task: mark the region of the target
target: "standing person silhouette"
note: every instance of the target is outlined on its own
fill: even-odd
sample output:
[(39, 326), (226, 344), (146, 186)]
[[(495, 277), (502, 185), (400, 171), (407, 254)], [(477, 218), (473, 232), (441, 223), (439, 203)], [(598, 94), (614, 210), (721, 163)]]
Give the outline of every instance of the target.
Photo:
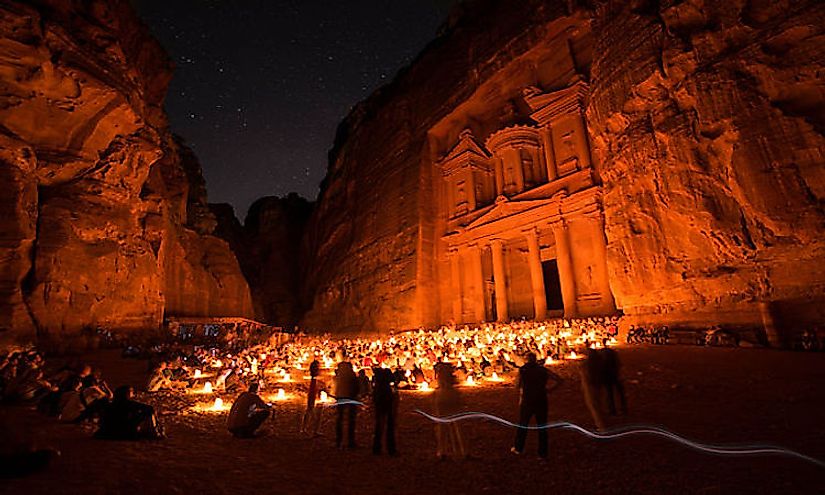
[[(526, 355), (526, 363), (519, 369), (518, 389), (520, 394), (519, 407), (519, 427), (516, 433), (515, 444), (511, 451), (515, 454), (523, 453), (527, 432), (526, 428), (529, 424), (531, 418), (535, 417), (536, 425), (540, 427), (545, 426), (547, 422), (548, 405), (547, 396), (549, 391), (559, 386), (563, 381), (560, 377), (542, 365), (538, 364), (536, 354), (531, 352)], [(544, 459), (548, 454), (548, 434), (546, 429), (538, 429), (538, 456)], [(553, 381), (553, 386), (548, 388), (549, 381)]]
[(357, 375), (355, 374), (351, 363), (347, 361), (341, 361), (336, 368), (335, 381), (335, 397), (337, 401), (336, 440), (336, 446), (341, 449), (343, 441), (343, 430), (344, 416), (347, 415), (348, 427), (347, 448), (352, 449), (356, 449), (355, 437), (357, 405), (350, 401), (357, 401), (358, 391), (359, 389)]
[(320, 373), (320, 363), (314, 359), (309, 368), (310, 374), (310, 381), (307, 394), (307, 402), (306, 409), (301, 422), (301, 432), (309, 434), (313, 436), (317, 436), (320, 423), (320, 412), (315, 404), (321, 390), (319, 386), (318, 377)]
[[(459, 413), (462, 407), (461, 394), (455, 386), (456, 382), (453, 365), (448, 363), (439, 363), (434, 367), (438, 385), (434, 393), (435, 412), (439, 417), (444, 417)], [(465, 457), (467, 456), (458, 421), (446, 424), (436, 423), (437, 456), (440, 460), (446, 458), (448, 450), (458, 457)]]
[(614, 393), (618, 394), (620, 403), (620, 408), (619, 413), (623, 415), (627, 415), (627, 403), (624, 389), (620, 374), (620, 363), (618, 353), (613, 349), (608, 346), (608, 339), (603, 339), (603, 347), (599, 351), (603, 365), (603, 380), (607, 393), (607, 400), (608, 410), (611, 415), (617, 415)]
[(375, 423), (373, 450), (373, 454), (380, 455), (382, 448), (382, 437), (386, 429), (386, 445), (387, 451), (391, 456), (397, 455), (395, 439), (395, 426), (398, 396), (393, 384), (393, 373), (388, 369), (375, 367), (374, 372), (372, 396), (373, 400)]
[(590, 347), (589, 342), (587, 342), (583, 353), (585, 357), (580, 363), (579, 368), (582, 390), (585, 402), (596, 426), (597, 430), (604, 431), (606, 426), (604, 419), (603, 411), (605, 391), (605, 365), (602, 353)]

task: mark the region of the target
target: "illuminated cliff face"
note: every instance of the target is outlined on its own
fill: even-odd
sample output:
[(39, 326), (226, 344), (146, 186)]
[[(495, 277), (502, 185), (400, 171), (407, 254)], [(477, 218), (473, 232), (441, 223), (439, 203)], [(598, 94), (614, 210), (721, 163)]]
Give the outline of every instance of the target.
[[(815, 1), (546, 1), (498, 2), (486, 0), (464, 4), (438, 39), (403, 73), (354, 109), (339, 129), (321, 196), (304, 233), (299, 257), (288, 245), (252, 253), (247, 271), (261, 274), (259, 308), (278, 300), (280, 314), (294, 315), (309, 306), (302, 322), (311, 328), (341, 331), (382, 331), (448, 322), (472, 322), (523, 317), (604, 315), (620, 310), (640, 322), (761, 324), (767, 315), (787, 322), (821, 320), (825, 288), (823, 122), (825, 102), (821, 89), (825, 6)], [(190, 152), (170, 135), (160, 106), (171, 73), (165, 58), (124, 1), (77, 4), (54, 1), (5, 3), (0, 9), (0, 184), (5, 195), (0, 199), (0, 339), (27, 339), (100, 326), (115, 329), (156, 329), (164, 315), (252, 316), (250, 291), (227, 244), (212, 235), (216, 220), (208, 208), (199, 166)], [(291, 269), (288, 284), (273, 281), (290, 256), (307, 261), (301, 274)], [(279, 236), (274, 224), (261, 229), (260, 236)], [(300, 300), (285, 292), (300, 285)]]
[(762, 324), (761, 309), (787, 315), (786, 306), (802, 319), (814, 319), (825, 285), (823, 254), (823, 97), (814, 84), (823, 60), (823, 8), (818, 2), (747, 2), (741, 6), (687, 0), (680, 2), (599, 2), (568, 11), (568, 2), (524, 2), (515, 7), (483, 2), (454, 25), (389, 86), (356, 108), (342, 125), (325, 186), (306, 239), (311, 263), (305, 289), (314, 306), (305, 319), (310, 326), (371, 331), (455, 321), (466, 322), (526, 316), (610, 314), (616, 307), (637, 320), (690, 324), (725, 322), (752, 326)]
[(594, 22), (594, 31), (600, 32), (592, 74), (594, 82), (588, 113), (592, 143), (602, 167), (611, 281), (616, 297), (628, 312), (650, 319), (700, 320), (717, 318), (751, 323), (758, 316), (757, 301), (774, 301), (776, 306), (797, 305), (806, 312), (817, 306), (805, 303), (822, 297), (825, 278), (822, 201), (825, 190), (822, 125), (823, 95), (812, 90), (823, 59), (822, 26), (825, 10), (818, 2), (747, 2), (742, 5), (677, 1), (647, 14), (605, 7)]
[(0, 340), (30, 340), (35, 334), (54, 336), (94, 327), (121, 330), (157, 328), (164, 314), (251, 314), (249, 292), (235, 260), (224, 242), (208, 235), (215, 221), (209, 219), (199, 166), (170, 135), (160, 106), (172, 71), (163, 52), (136, 19), (127, 2), (91, 2), (80, 4), (54, 1), (31, 4), (13, 2), (0, 6), (0, 123), (0, 179), (3, 234), (0, 243)]

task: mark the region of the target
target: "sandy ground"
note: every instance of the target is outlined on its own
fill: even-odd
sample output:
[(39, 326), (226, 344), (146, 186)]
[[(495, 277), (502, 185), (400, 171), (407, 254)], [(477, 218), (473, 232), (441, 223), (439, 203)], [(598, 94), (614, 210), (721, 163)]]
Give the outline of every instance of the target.
[[(374, 494), (437, 493), (453, 495), (467, 493), (720, 493), (825, 493), (825, 469), (794, 459), (774, 456), (726, 457), (697, 452), (662, 438), (642, 437), (598, 441), (571, 431), (550, 431), (550, 460), (541, 463), (535, 454), (535, 433), (529, 434), (526, 454), (518, 457), (508, 452), (515, 432), (507, 427), (475, 419), (462, 425), (472, 459), (436, 459), (433, 425), (412, 411), (418, 408), (432, 410), (427, 396), (411, 392), (402, 394), (398, 430), (399, 457), (373, 456), (370, 449), (372, 419), (369, 409), (359, 415), (357, 451), (339, 451), (334, 448), (334, 410), (326, 410), (319, 439), (308, 439), (297, 433), (301, 406), (299, 400), (278, 405), (276, 418), (267, 422), (270, 435), (252, 440), (235, 440), (223, 429), (223, 414), (180, 414), (195, 398), (182, 401), (141, 395), (161, 411), (169, 438), (165, 441), (136, 443), (95, 441), (85, 430), (29, 414), (25, 415), (41, 436), (62, 450), (62, 455), (49, 470), (25, 479), (0, 482), (1, 493), (105, 494), (118, 493), (299, 493)], [(718, 349), (676, 346), (644, 347), (621, 348), (630, 413), (611, 425), (643, 423), (662, 426), (701, 442), (731, 444), (767, 443), (785, 446), (825, 460), (825, 353), (795, 353), (753, 349)], [(573, 367), (557, 369), (568, 380), (551, 395), (551, 418), (568, 420), (592, 428)], [(511, 384), (464, 390), (468, 408), (516, 419), (515, 391)], [(88, 357), (103, 368), (111, 383), (143, 383), (146, 363), (120, 359), (113, 354), (103, 352)]]

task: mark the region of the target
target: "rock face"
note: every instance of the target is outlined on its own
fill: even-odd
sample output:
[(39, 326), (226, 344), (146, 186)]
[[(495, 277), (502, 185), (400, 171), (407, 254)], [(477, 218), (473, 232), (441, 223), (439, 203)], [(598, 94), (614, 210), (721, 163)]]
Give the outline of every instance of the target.
[(209, 235), (216, 222), (208, 211), (200, 170), (190, 153), (170, 136), (161, 106), (172, 69), (164, 53), (136, 18), (126, 1), (102, 2), (4, 2), (0, 8), (0, 183), (5, 194), (0, 198), (2, 230), (0, 244), (0, 340), (24, 340), (60, 336), (86, 328), (104, 327), (116, 330), (156, 329), (165, 314), (226, 315), (251, 315), (251, 298), (235, 259), (225, 242)]
[(599, 6), (592, 30), (598, 33), (592, 72), (593, 89), (587, 115), (594, 149), (602, 165), (608, 257), (612, 287), (624, 310), (642, 320), (697, 321), (720, 319), (748, 324), (759, 320), (759, 302), (768, 302), (777, 309), (789, 304), (813, 313), (796, 315), (822, 321), (821, 302), (825, 288), (825, 256), (823, 200), (825, 195), (825, 163), (823, 67), (825, 60), (825, 4), (812, 1), (779, 1), (716, 2), (691, 0), (680, 2), (637, 2), (634, 6), (612, 1)]
[(274, 197), (261, 198), (251, 205), (243, 225), (236, 219), (232, 206), (225, 204), (209, 205), (219, 222), (215, 234), (228, 242), (238, 258), (243, 273), (251, 288), (256, 318), (268, 323), (289, 328), (298, 323), (305, 310), (301, 296), (304, 260), (301, 243), (307, 221), (312, 210), (312, 203), (294, 194), (282, 198)]
[[(813, 1), (561, 1), (481, 2), (462, 3), (440, 36), (390, 84), (357, 106), (340, 126), (319, 200), (307, 230), (306, 326), (344, 331), (374, 331), (436, 324), (453, 319), (488, 320), (509, 309), (509, 316), (540, 314), (541, 287), (553, 286), (556, 263), (566, 314), (594, 314), (614, 306), (637, 321), (691, 326), (717, 323), (758, 327), (770, 318), (820, 319), (825, 295), (825, 180), (823, 122), (825, 95), (823, 91), (825, 3)], [(498, 230), (479, 243), (470, 235), (508, 216), (521, 220), (533, 206), (530, 229), (517, 233)], [(513, 163), (521, 168), (512, 184), (506, 178)], [(584, 134), (576, 132), (578, 119), (583, 118)], [(599, 286), (604, 275), (610, 288)]]
[[(450, 313), (454, 296), (444, 240), (449, 214), (442, 209), (443, 181), (436, 164), (448, 153), (463, 130), (471, 127), (480, 141), (503, 126), (523, 123), (515, 101), (523, 89), (545, 76), (553, 86), (569, 80), (576, 72), (568, 57), (561, 56), (557, 70), (545, 68), (553, 64), (551, 51), (568, 45), (553, 42), (563, 30), (585, 22), (578, 17), (568, 19), (568, 2), (521, 1), (517, 2), (480, 1), (461, 3), (442, 33), (396, 80), (356, 107), (339, 127), (327, 174), (306, 237), (309, 255), (306, 293), (311, 308), (303, 321), (309, 328), (329, 328), (350, 332), (371, 332), (431, 325), (454, 319)], [(549, 25), (555, 20), (565, 18), (560, 24)], [(467, 271), (463, 259), (460, 274)], [(483, 259), (491, 257), (488, 247)], [(537, 67), (540, 58), (546, 67)], [(477, 285), (473, 292), (485, 290)]]

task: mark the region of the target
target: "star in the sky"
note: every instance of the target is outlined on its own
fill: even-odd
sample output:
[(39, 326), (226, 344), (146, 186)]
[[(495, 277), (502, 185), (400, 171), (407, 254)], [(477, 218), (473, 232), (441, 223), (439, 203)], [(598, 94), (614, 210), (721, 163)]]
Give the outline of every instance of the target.
[(171, 126), (197, 152), (207, 182), (210, 201), (230, 201), (242, 217), (248, 205), (258, 197), (294, 191), (313, 199), (327, 167), (327, 153), (334, 140), (336, 127), (353, 105), (387, 82), (433, 38), (449, 7), (448, 3), (414, 0), (325, 2), (322, 9), (317, 2), (277, 0), (251, 3), (195, 0), (146, 0), (133, 3), (175, 63), (175, 74), (165, 102)]

